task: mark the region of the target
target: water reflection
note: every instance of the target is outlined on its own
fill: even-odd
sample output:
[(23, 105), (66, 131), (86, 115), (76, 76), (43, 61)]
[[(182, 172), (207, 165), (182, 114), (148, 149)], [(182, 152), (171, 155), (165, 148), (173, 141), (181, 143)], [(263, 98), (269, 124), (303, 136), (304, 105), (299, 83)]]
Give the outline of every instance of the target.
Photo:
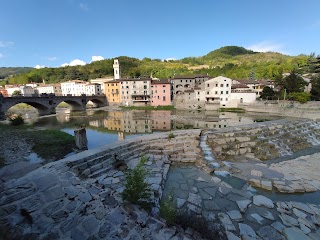
[(206, 128), (213, 129), (226, 128), (233, 126), (248, 124), (258, 121), (276, 119), (277, 117), (266, 116), (261, 114), (235, 113), (227, 112), (222, 113), (215, 111), (209, 112), (176, 110), (172, 111), (150, 111), (134, 110), (126, 111), (90, 110), (83, 112), (72, 112), (68, 109), (57, 109), (57, 115), (42, 117), (41, 118), (28, 112), (28, 122), (36, 127), (51, 128), (60, 129), (73, 135), (73, 130), (84, 124), (87, 129), (87, 135), (90, 148), (116, 141), (123, 140), (129, 137), (134, 137), (138, 135), (149, 134), (156, 132), (176, 130), (179, 129), (191, 129), (195, 128), (206, 129)]

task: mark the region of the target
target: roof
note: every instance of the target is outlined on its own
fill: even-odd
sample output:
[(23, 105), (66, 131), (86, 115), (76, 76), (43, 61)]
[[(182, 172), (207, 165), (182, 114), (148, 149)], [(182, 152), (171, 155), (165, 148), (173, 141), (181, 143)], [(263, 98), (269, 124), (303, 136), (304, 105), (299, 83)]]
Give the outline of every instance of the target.
[(171, 84), (169, 79), (161, 79), (157, 80), (153, 80), (152, 79), (151, 84)]
[(244, 88), (249, 88), (247, 85), (243, 84), (235, 84), (231, 86), (231, 89)]
[(123, 79), (118, 79), (118, 81), (150, 81), (153, 79), (151, 78), (121, 78)]
[(198, 74), (194, 75), (178, 75), (173, 77), (173, 81), (175, 79), (192, 79), (202, 77), (209, 77), (208, 75), (202, 74)]

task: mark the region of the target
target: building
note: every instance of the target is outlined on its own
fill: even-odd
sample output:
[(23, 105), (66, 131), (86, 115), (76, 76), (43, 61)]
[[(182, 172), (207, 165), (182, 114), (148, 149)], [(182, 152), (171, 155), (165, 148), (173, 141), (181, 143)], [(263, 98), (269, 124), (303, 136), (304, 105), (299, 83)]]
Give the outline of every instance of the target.
[(108, 82), (113, 80), (114, 78), (112, 76), (108, 76), (108, 77), (93, 79), (90, 80), (90, 83), (95, 84), (99, 84), (101, 85), (102, 93), (102, 94), (106, 94), (105, 91), (105, 84)]
[(33, 96), (36, 92), (34, 88), (30, 86), (24, 85), (6, 85), (5, 87), (7, 91), (9, 97), (11, 97), (15, 91), (20, 92), (21, 96), (25, 96), (28, 97)]
[(151, 78), (134, 78), (132, 79), (119, 79), (121, 88), (120, 94), (121, 98), (121, 104), (127, 106), (143, 106), (150, 105), (151, 99)]
[(171, 84), (169, 80), (167, 79), (162, 79), (160, 80), (152, 80), (151, 83), (151, 106), (166, 106), (171, 105)]
[(101, 85), (97, 83), (90, 83), (85, 85), (85, 94), (90, 96), (95, 95), (101, 95), (102, 93)]
[(114, 59), (113, 70), (114, 68), (114, 80), (117, 80), (121, 78), (120, 67), (120, 65), (118, 59)]
[(209, 77), (208, 75), (204, 75), (198, 74), (200, 75), (182, 76), (175, 76), (172, 80), (171, 78), (172, 88), (172, 99), (174, 99), (176, 95), (177, 95), (181, 94), (187, 90), (188, 91), (200, 86), (201, 84), (209, 79)]
[(229, 106), (232, 107), (237, 107), (241, 104), (249, 104), (255, 102), (257, 97), (257, 92), (256, 92), (248, 86), (243, 84), (236, 84), (231, 86), (231, 94)]
[(85, 94), (86, 90), (85, 87), (87, 82), (79, 80), (70, 80), (72, 81), (62, 82), (61, 85), (62, 95), (65, 96), (69, 95), (76, 96), (82, 96), (80, 95)]
[(204, 87), (205, 93), (205, 103), (208, 104), (218, 104), (220, 108), (221, 107), (228, 107), (228, 104), (230, 100), (231, 91), (231, 87), (232, 79), (220, 76), (215, 78), (207, 80), (207, 81), (203, 83), (206, 86)]
[(275, 86), (273, 81), (271, 80), (232, 80), (232, 84), (239, 85), (245, 85), (249, 87), (252, 91), (256, 93), (256, 97), (260, 97), (262, 93), (264, 87), (268, 86), (269, 87), (273, 89), (274, 89)]
[(39, 95), (44, 94), (53, 94), (57, 96), (61, 96), (62, 94), (61, 84), (57, 83), (58, 84), (44, 84), (37, 86), (37, 90)]
[(105, 89), (104, 91), (110, 105), (118, 105), (121, 103), (120, 88), (121, 82), (118, 80), (114, 80), (104, 83)]
[(9, 97), (8, 92), (5, 88), (1, 87), (0, 88), (0, 95), (2, 95), (2, 97)]

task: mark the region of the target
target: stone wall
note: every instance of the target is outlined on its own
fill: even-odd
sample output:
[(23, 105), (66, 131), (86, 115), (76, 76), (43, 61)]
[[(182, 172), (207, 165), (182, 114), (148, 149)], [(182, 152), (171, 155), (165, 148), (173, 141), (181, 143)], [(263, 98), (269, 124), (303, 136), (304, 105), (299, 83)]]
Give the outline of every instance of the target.
[(211, 147), (216, 158), (220, 160), (234, 160), (238, 158), (247, 159), (253, 159), (266, 160), (292, 154), (293, 153), (320, 143), (320, 129), (319, 122), (310, 120), (280, 120), (270, 122), (253, 124), (241, 127), (236, 127), (230, 128), (216, 132), (208, 132), (207, 143)]

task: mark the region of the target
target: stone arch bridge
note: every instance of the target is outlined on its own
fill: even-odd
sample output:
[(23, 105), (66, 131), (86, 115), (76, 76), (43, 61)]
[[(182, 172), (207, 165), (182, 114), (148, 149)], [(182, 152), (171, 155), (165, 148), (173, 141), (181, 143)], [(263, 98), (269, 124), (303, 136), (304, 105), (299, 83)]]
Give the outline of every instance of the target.
[(14, 97), (0, 98), (0, 119), (5, 119), (5, 113), (8, 109), (17, 104), (21, 103), (25, 103), (32, 106), (38, 110), (40, 116), (42, 116), (56, 113), (56, 106), (62, 102), (66, 102), (70, 105), (72, 110), (78, 111), (82, 111), (86, 110), (86, 105), (88, 101), (92, 101), (95, 107), (102, 107), (108, 105), (108, 102), (105, 95), (95, 95), (93, 96), (54, 96), (28, 97), (20, 96)]

